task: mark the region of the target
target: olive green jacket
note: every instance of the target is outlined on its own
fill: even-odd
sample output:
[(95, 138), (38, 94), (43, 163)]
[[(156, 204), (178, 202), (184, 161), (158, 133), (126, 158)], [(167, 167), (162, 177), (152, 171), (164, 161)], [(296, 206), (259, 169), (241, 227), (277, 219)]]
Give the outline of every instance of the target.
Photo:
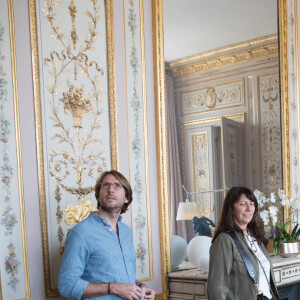
[[(208, 286), (207, 291), (209, 300), (257, 300), (256, 289), (253, 283), (253, 281), (250, 277), (242, 258), (236, 246), (234, 241), (228, 233), (221, 233), (213, 243), (210, 249), (210, 256), (208, 280)], [(243, 234), (241, 233), (236, 233), (241, 241), (243, 247), (250, 258), (256, 272), (256, 277), (259, 278), (259, 264), (255, 255), (248, 246)], [(269, 260), (271, 268), (270, 284), (274, 296), (273, 299), (279, 300), (279, 296), (275, 284), (275, 280), (271, 261), (270, 261), (269, 256), (265, 247), (261, 244), (260, 248)]]

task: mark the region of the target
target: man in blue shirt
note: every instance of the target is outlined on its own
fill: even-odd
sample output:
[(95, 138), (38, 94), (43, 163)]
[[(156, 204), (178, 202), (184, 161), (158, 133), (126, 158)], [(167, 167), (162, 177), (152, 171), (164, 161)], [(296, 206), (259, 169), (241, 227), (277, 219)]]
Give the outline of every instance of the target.
[(58, 288), (62, 297), (72, 297), (78, 299), (100, 299), (106, 300), (123, 298), (124, 299), (136, 300), (141, 299), (150, 300), (154, 299), (155, 292), (149, 288), (143, 283), (136, 281), (136, 256), (133, 245), (132, 232), (128, 226), (121, 222), (120, 214), (124, 213), (132, 201), (132, 190), (128, 181), (123, 175), (116, 171), (112, 170), (103, 173), (97, 181), (95, 188), (95, 196), (98, 202), (98, 212), (91, 212), (89, 216), (71, 229), (68, 234), (65, 244), (65, 248), (60, 271), (58, 283)]

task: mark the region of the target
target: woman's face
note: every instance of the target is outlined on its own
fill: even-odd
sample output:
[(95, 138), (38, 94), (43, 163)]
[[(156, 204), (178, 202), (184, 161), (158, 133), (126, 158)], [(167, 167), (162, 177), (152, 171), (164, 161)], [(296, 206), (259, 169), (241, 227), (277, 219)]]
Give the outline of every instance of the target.
[(247, 198), (244, 194), (242, 194), (239, 200), (235, 203), (234, 204), (233, 215), (235, 223), (240, 226), (243, 230), (245, 229), (252, 219), (255, 211), (255, 203)]

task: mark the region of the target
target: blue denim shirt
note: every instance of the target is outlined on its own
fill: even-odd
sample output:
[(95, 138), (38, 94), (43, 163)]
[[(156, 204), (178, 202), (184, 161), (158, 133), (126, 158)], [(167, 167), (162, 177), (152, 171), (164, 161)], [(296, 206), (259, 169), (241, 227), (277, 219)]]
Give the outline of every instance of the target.
[[(89, 283), (104, 283), (109, 282), (128, 283), (135, 284), (136, 280), (136, 255), (134, 249), (131, 229), (121, 221), (120, 217), (118, 221), (119, 237), (113, 230), (106, 220), (97, 215), (95, 212), (91, 212), (89, 216), (71, 229), (68, 234), (66, 239), (64, 252), (58, 282), (58, 288), (61, 296), (68, 297), (72, 297), (80, 300), (84, 291)], [(106, 295), (101, 297), (89, 298), (87, 299), (101, 299), (105, 300), (116, 299), (122, 299), (116, 295)]]

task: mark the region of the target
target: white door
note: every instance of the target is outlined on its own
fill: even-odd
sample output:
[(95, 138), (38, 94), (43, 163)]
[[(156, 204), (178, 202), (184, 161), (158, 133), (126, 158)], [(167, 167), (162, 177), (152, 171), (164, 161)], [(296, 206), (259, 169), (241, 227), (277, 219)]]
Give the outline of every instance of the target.
[[(217, 189), (219, 176), (215, 173), (216, 170), (223, 169), (214, 165), (221, 162), (221, 150), (217, 151), (217, 149), (214, 145), (219, 138), (219, 145), (221, 140), (219, 126), (217, 127), (205, 124), (197, 124), (197, 126), (186, 127), (184, 132), (185, 140), (184, 138), (185, 144), (183, 148), (185, 160), (184, 161), (184, 182), (186, 189), (190, 192), (197, 192)], [(215, 193), (198, 193), (189, 197), (190, 201), (194, 201), (197, 203), (200, 214), (209, 218), (215, 221), (214, 202)], [(219, 152), (219, 158), (216, 157)]]
[(242, 128), (242, 124), (238, 122), (222, 117), (221, 122), (222, 149), (223, 162), (224, 177), (224, 184), (227, 188), (231, 188), (233, 186), (240, 186), (244, 185), (244, 151), (243, 146), (244, 144), (243, 139)]

